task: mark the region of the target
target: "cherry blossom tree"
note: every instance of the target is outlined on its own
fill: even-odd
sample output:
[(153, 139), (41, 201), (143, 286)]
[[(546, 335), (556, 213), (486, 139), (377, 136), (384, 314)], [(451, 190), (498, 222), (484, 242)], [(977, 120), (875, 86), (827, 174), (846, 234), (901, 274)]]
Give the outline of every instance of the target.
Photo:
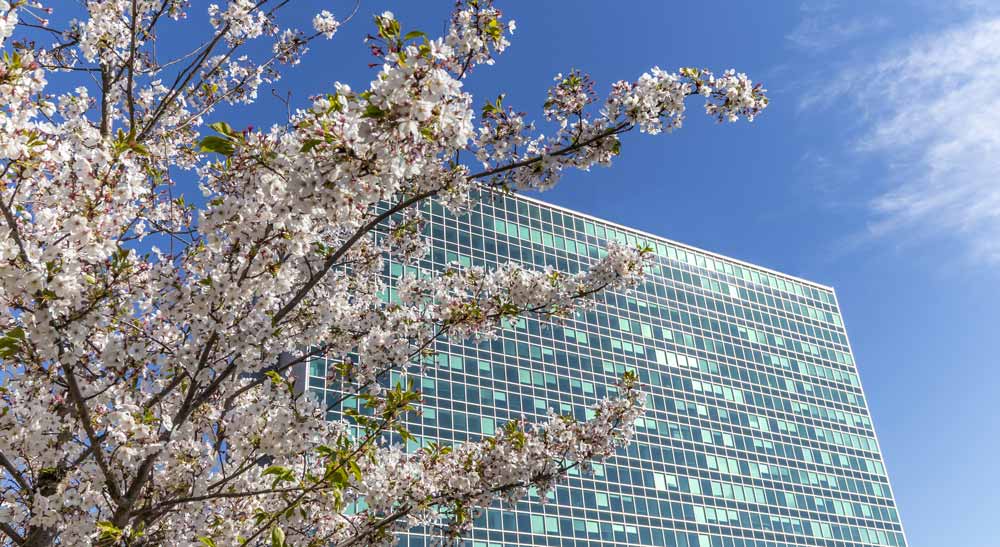
[[(516, 26), (487, 0), (458, 2), (442, 37), (407, 30), (389, 11), (375, 17), (369, 46), (376, 59), (373, 80), (361, 91), (339, 82), (273, 128), (236, 130), (218, 118), (222, 109), (251, 104), (284, 67), (296, 64), (314, 40), (333, 38), (353, 14), (316, 13), (310, 30), (283, 29), (279, 16), (289, 0), (234, 0), (206, 7), (210, 32), (188, 52), (162, 60), (155, 47), (164, 27), (185, 20), (193, 5), (183, 0), (86, 0), (86, 17), (57, 29), (47, 21), (51, 10), (34, 0), (0, 0), (0, 213), (0, 359), (0, 533), (4, 545), (392, 545), (396, 534), (419, 526), (447, 540), (466, 532), (478, 507), (517, 500), (530, 487), (548, 490), (570, 469), (613, 454), (629, 438), (644, 401), (635, 377), (628, 374), (588, 422), (555, 415), (535, 423), (513, 420), (482, 441), (405, 451), (405, 418), (419, 410), (420, 394), (407, 382), (388, 387), (389, 372), (417, 378), (436, 339), (488, 338), (521, 315), (557, 320), (573, 314), (603, 289), (625, 289), (642, 278), (652, 250), (612, 245), (597, 266), (577, 275), (508, 265), (491, 270), (454, 266), (402, 279), (394, 300), (384, 299), (386, 260), (418, 266), (427, 249), (419, 206), (433, 199), (461, 215), (484, 193), (550, 188), (565, 170), (609, 165), (620, 151), (622, 135), (634, 129), (649, 135), (681, 128), (687, 98), (698, 94), (708, 115), (724, 123), (753, 118), (768, 104), (763, 89), (742, 74), (687, 68), (671, 73), (655, 67), (634, 81), (619, 81), (599, 100), (589, 76), (576, 71), (556, 76), (542, 111), (547, 136), (499, 97), (476, 109), (462, 81), (502, 55)], [(292, 388), (294, 367), (319, 356), (329, 360), (344, 397), (357, 397), (365, 409), (328, 422), (325, 406)], [(185, 201), (180, 184), (196, 180), (203, 196)], [(47, 92), (47, 80), (76, 81), (59, 94)], [(271, 44), (264, 56), (246, 54), (249, 43)]]

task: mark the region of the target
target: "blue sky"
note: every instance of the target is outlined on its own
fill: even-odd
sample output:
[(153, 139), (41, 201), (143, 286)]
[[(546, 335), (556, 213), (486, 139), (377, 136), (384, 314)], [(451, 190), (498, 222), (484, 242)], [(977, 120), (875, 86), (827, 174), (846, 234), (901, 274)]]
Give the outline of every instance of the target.
[[(917, 1), (877, 2), (547, 2), (509, 0), (499, 4), (519, 24), (512, 45), (493, 68), (476, 72), (467, 84), (481, 101), (506, 91), (506, 104), (537, 114), (553, 74), (575, 68), (590, 72), (602, 93), (610, 81), (635, 78), (651, 66), (736, 68), (767, 84), (773, 103), (756, 123), (719, 127), (695, 110), (683, 130), (668, 136), (627, 135), (621, 158), (613, 168), (569, 175), (542, 199), (697, 246), (836, 287), (911, 547), (998, 545), (992, 525), (1000, 505), (997, 348), (1000, 320), (1000, 183), (1000, 13), (986, 3)], [(361, 43), (370, 13), (391, 8), (408, 28), (435, 31), (443, 27), (449, 3), (364, 1), (360, 16), (328, 44), (318, 44), (306, 61), (276, 87), (299, 104), (337, 79), (361, 86), (370, 77)], [(351, 6), (316, 2), (343, 14)]]
[[(476, 71), (466, 84), (480, 103), (505, 91), (506, 103), (539, 118), (545, 92), (554, 74), (576, 68), (592, 74), (602, 94), (611, 80), (634, 79), (651, 66), (735, 68), (766, 84), (773, 103), (755, 123), (717, 127), (694, 107), (684, 129), (669, 136), (626, 135), (620, 160), (611, 168), (567, 175), (557, 188), (540, 196), (546, 201), (836, 287), (911, 546), (997, 546), (992, 524), (1000, 504), (997, 350), (1000, 321), (1000, 100), (1000, 2), (912, 0), (869, 2), (630, 2), (501, 0), (499, 6), (519, 24), (511, 46), (494, 67)], [(343, 27), (332, 42), (317, 42), (304, 61), (273, 86), (282, 97), (290, 90), (292, 107), (307, 105), (309, 95), (329, 91), (336, 80), (363, 87), (374, 73), (362, 39), (371, 30), (370, 15), (389, 8), (406, 28), (436, 33), (445, 26), (451, 1), (396, 2), (365, 0), (356, 19)], [(258, 106), (225, 115), (234, 126), (265, 126), (284, 119), (286, 108), (264, 88)], [(313, 0), (292, 3), (287, 20), (304, 29), (315, 10), (328, 9), (344, 17), (354, 2)], [(193, 32), (208, 31), (207, 21), (195, 13), (186, 24)]]

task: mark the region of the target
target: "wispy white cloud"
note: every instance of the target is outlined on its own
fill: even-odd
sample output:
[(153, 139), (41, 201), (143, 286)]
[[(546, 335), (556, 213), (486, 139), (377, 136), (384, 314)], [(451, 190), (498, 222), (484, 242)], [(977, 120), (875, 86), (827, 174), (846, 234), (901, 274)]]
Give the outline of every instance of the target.
[(886, 28), (889, 24), (889, 19), (885, 17), (845, 17), (842, 12), (838, 3), (829, 1), (807, 2), (801, 8), (802, 16), (799, 23), (785, 38), (798, 48), (815, 52), (822, 52), (841, 46), (867, 34)]
[(802, 101), (804, 107), (812, 108), (825, 103), (852, 110), (862, 121), (861, 135), (852, 148), (853, 152), (872, 154), (885, 164), (887, 173), (882, 192), (869, 203), (871, 212), (870, 233), (876, 236), (931, 237), (945, 241), (962, 241), (977, 260), (991, 264), (1000, 263), (1000, 18), (975, 18), (951, 27), (910, 39), (864, 64), (844, 70)]

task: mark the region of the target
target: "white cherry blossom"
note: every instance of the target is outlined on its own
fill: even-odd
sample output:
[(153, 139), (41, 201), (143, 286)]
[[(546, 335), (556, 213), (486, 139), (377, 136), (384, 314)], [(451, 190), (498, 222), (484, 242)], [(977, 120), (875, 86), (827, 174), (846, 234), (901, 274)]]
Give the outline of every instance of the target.
[(323, 34), (328, 39), (332, 38), (339, 27), (340, 23), (335, 18), (332, 13), (326, 10), (323, 10), (314, 17), (312, 21), (313, 27), (316, 31)]

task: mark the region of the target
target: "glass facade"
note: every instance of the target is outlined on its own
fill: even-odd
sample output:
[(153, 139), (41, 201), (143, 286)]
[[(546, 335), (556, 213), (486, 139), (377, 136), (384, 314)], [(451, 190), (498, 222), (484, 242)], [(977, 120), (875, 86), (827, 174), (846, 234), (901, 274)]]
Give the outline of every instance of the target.
[[(490, 195), (470, 213), (455, 218), (433, 202), (425, 210), (433, 246), (424, 268), (439, 269), (449, 263), (492, 266), (509, 261), (575, 273), (598, 260), (607, 241), (650, 245), (656, 250), (656, 266), (643, 284), (629, 293), (608, 292), (598, 296), (598, 306), (560, 324), (526, 318), (504, 331), (498, 340), (482, 343), (438, 342), (435, 363), (418, 381), (424, 397), (424, 415), (411, 421), (411, 450), (431, 441), (454, 443), (490, 435), (508, 419), (544, 415), (550, 410), (587, 419), (588, 406), (609, 395), (609, 389), (625, 370), (636, 370), (648, 395), (648, 412), (637, 424), (635, 441), (589, 475), (575, 474), (542, 501), (535, 492), (514, 508), (493, 507), (483, 512), (466, 544), (476, 547), (527, 545), (572, 546), (642, 545), (679, 547), (906, 546), (906, 541), (834, 290), (522, 197)], [(335, 400), (341, 393), (325, 389), (326, 364), (317, 360), (309, 365), (308, 390), (322, 399)], [(403, 538), (403, 545), (430, 545), (429, 540), (416, 534)], [(385, 274), (393, 280), (406, 272), (397, 264), (388, 264)]]

